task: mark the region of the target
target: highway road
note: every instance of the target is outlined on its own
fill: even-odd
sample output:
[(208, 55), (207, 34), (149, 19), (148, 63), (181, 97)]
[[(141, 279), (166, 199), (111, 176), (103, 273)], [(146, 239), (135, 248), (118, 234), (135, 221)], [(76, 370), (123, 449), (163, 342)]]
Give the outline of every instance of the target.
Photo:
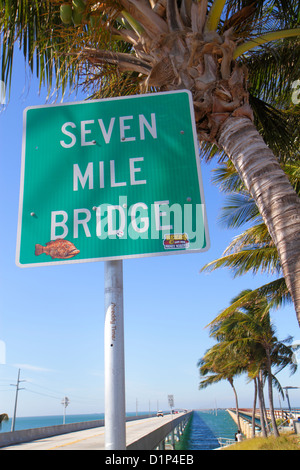
[[(105, 450), (105, 426), (96, 428), (45, 438), (31, 442), (8, 446), (0, 449), (2, 450)], [(126, 422), (126, 445), (128, 445), (153, 431), (172, 420), (181, 415), (181, 413), (175, 416), (169, 415), (162, 417), (154, 417)]]

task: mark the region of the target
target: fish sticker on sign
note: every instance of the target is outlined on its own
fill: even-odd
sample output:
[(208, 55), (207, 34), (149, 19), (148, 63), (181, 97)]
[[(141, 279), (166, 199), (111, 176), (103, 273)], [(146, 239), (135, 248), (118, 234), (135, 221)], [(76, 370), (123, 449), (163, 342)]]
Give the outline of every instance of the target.
[(48, 242), (45, 247), (39, 244), (35, 244), (35, 255), (38, 256), (42, 254), (49, 255), (53, 259), (68, 259), (73, 257), (80, 253), (80, 250), (77, 249), (74, 244), (67, 240), (63, 239), (56, 239), (56, 240)]

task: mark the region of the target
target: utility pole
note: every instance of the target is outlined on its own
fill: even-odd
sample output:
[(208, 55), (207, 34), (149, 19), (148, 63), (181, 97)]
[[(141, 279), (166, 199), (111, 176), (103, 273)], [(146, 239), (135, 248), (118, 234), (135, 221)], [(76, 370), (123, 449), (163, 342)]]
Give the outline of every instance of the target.
[(15, 425), (17, 406), (18, 396), (18, 392), (19, 390), (23, 390), (25, 388), (19, 388), (19, 386), (20, 382), (24, 382), (27, 380), (20, 380), (20, 369), (18, 369), (18, 375), (17, 384), (10, 384), (11, 386), (15, 386), (16, 388), (15, 402), (14, 409), (14, 413), (12, 423), (11, 431), (12, 433), (15, 429)]
[(282, 388), (285, 389), (286, 395), (287, 400), (290, 414), (291, 419), (293, 416), (292, 411), (289, 398), (288, 390), (291, 389), (299, 389), (300, 387), (291, 386), (287, 386)]
[(61, 404), (64, 406), (63, 422), (64, 425), (65, 423), (66, 413), (66, 409), (70, 402), (69, 398), (68, 397), (64, 397), (62, 400)]

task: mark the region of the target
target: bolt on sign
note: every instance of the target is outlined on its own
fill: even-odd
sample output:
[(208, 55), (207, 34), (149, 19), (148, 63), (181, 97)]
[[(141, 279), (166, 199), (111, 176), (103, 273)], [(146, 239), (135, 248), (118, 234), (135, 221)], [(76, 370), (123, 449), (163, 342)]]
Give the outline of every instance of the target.
[(185, 90), (175, 92), (160, 93), (27, 108), (24, 113), (20, 197), (16, 263), (21, 267), (163, 255), (200, 252), (208, 249), (209, 243), (191, 93)]

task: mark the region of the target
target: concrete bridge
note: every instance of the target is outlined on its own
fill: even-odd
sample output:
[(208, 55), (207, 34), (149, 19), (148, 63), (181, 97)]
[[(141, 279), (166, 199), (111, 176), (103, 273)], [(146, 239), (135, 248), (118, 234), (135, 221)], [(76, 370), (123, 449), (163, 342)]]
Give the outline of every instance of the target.
[[(274, 409), (275, 419), (281, 419), (285, 426), (280, 426), (279, 430), (282, 432), (286, 431), (290, 431), (297, 430), (294, 423), (300, 416), (300, 410), (293, 410), (292, 415), (291, 412), (286, 410), (282, 410)], [(240, 418), (240, 427), (242, 432), (246, 438), (250, 438), (253, 436), (252, 421), (252, 409), (239, 408)], [(260, 414), (259, 410), (256, 410), (255, 415), (256, 420), (255, 429), (255, 435), (260, 437), (261, 433), (260, 418)], [(237, 414), (235, 409), (227, 409), (228, 412), (238, 426)], [(269, 408), (266, 411), (267, 420), (270, 422), (271, 418), (271, 414)]]
[[(25, 430), (4, 433), (0, 433), (0, 444), (1, 450), (105, 450), (105, 431), (104, 420), (100, 420), (81, 423), (77, 423)], [(175, 441), (180, 438), (193, 412), (193, 411), (174, 415), (167, 415), (160, 417), (145, 418), (143, 419), (135, 417), (127, 418), (126, 427), (126, 450), (133, 450), (175, 449)]]

